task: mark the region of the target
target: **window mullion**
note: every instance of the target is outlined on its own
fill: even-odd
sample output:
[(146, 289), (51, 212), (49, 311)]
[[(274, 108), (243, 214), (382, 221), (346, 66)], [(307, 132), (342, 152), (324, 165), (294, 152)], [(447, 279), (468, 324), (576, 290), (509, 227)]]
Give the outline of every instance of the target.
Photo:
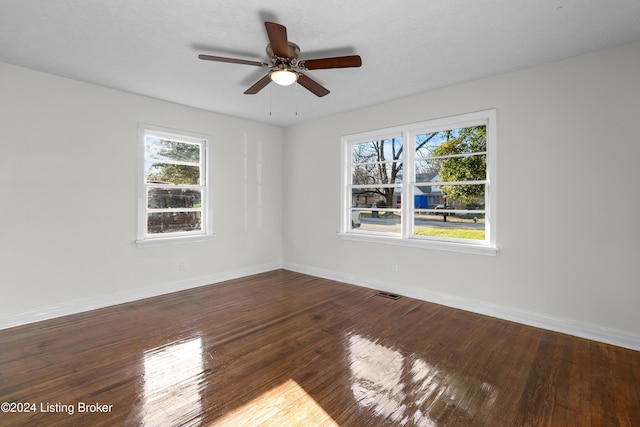
[(436, 160), (440, 159), (457, 158), (464, 158), (483, 155), (487, 155), (487, 151), (478, 151), (480, 152), (476, 152), (457, 154), (445, 155), (435, 156), (423, 157), (418, 160)]
[(202, 208), (194, 208), (180, 207), (178, 208), (148, 208), (147, 211), (149, 213), (161, 213), (165, 212), (169, 213), (174, 212), (202, 212)]
[(369, 184), (349, 184), (352, 189), (375, 188), (387, 188), (402, 187), (402, 185), (400, 184), (384, 184), (373, 183)]
[(456, 185), (484, 185), (488, 182), (485, 180), (471, 180), (467, 181), (430, 181), (420, 182), (419, 185), (424, 186), (433, 186)]
[(343, 142), (342, 147), (342, 187), (344, 194), (341, 201), (342, 221), (340, 228), (340, 232), (347, 232), (351, 228), (349, 224), (351, 216), (351, 210), (353, 206), (353, 196), (352, 173), (353, 168), (352, 149), (353, 144), (349, 143)]
[(183, 161), (167, 159), (148, 159), (154, 163), (161, 164), (166, 164), (183, 166), (187, 166), (202, 167), (202, 162), (200, 161), (196, 162), (190, 161)]
[(404, 149), (404, 173), (402, 195), (403, 193), (402, 212), (402, 238), (409, 238), (413, 231), (414, 216), (413, 209), (414, 202), (413, 189), (415, 182), (415, 162), (414, 135), (410, 132), (404, 129), (403, 133)]

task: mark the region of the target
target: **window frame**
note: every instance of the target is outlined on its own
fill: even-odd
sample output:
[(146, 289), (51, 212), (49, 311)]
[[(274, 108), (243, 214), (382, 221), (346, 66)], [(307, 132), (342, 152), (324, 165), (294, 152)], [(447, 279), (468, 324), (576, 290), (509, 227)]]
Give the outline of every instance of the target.
[[(157, 246), (188, 243), (209, 240), (214, 237), (212, 225), (211, 192), (210, 180), (209, 153), (211, 146), (211, 136), (188, 131), (172, 129), (143, 123), (139, 123), (138, 128), (138, 203), (137, 236), (136, 243), (138, 247)], [(201, 181), (199, 185), (176, 185), (166, 188), (178, 188), (182, 187), (199, 188), (201, 196), (201, 229), (197, 231), (187, 231), (167, 233), (148, 233), (147, 220), (150, 208), (148, 206), (148, 192), (150, 188), (161, 188), (146, 182), (146, 136), (151, 136), (181, 142), (200, 145), (200, 177)]]
[[(344, 239), (359, 241), (469, 253), (489, 255), (495, 255), (498, 250), (496, 242), (496, 136), (496, 109), (489, 109), (475, 112), (446, 117), (343, 136), (341, 140), (341, 216), (339, 236)], [(413, 234), (414, 222), (414, 193), (416, 185), (416, 168), (415, 141), (416, 135), (470, 127), (486, 125), (486, 145), (485, 216), (485, 240), (439, 238), (428, 236), (418, 236)], [(401, 231), (397, 234), (361, 230), (351, 227), (352, 193), (352, 146), (360, 143), (390, 138), (390, 135), (401, 135), (403, 145), (402, 160), (403, 164), (401, 188)], [(419, 182), (424, 185), (431, 184)]]

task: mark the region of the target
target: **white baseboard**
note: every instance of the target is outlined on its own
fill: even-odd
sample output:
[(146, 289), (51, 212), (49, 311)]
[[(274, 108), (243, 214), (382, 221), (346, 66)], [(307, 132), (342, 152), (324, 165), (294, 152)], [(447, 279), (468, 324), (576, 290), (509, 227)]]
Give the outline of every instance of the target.
[(480, 301), (442, 294), (418, 288), (407, 286), (398, 286), (367, 277), (342, 273), (291, 263), (284, 263), (282, 268), (301, 273), (356, 285), (373, 289), (385, 291), (476, 313), (574, 336), (640, 351), (640, 335), (624, 331), (599, 326), (573, 320), (542, 315), (538, 313), (523, 311), (515, 309), (493, 305)]
[(274, 270), (282, 268), (281, 264), (266, 264), (217, 273), (216, 274), (143, 288), (78, 300), (71, 301), (56, 305), (19, 313), (0, 315), (0, 329), (4, 329), (54, 318), (111, 306), (175, 292), (207, 285)]

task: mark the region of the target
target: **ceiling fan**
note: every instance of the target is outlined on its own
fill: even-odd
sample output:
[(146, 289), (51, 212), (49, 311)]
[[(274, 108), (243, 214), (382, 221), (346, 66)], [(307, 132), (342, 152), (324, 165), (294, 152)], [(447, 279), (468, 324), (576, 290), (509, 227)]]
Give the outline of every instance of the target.
[(353, 55), (305, 60), (300, 59), (300, 49), (298, 45), (288, 40), (286, 26), (271, 22), (264, 22), (270, 43), (265, 47), (271, 63), (200, 54), (198, 59), (213, 61), (249, 65), (263, 67), (268, 67), (272, 70), (246, 90), (244, 94), (255, 94), (268, 85), (271, 81), (284, 86), (297, 82), (320, 98), (331, 92), (301, 71), (324, 69), (358, 67), (362, 65), (361, 56)]

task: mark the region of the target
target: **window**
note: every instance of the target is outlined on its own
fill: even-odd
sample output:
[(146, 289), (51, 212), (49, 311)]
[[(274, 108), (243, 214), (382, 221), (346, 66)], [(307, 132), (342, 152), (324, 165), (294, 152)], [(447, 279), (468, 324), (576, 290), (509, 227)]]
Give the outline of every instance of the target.
[(139, 125), (140, 149), (140, 170), (138, 236), (137, 244), (148, 245), (168, 243), (179, 243), (211, 237), (211, 230), (208, 200), (208, 190), (206, 160), (208, 137), (187, 132), (170, 130), (148, 125)]
[(479, 253), (495, 254), (495, 149), (496, 143), (495, 110), (489, 110), (343, 137), (342, 212), (341, 237), (353, 239)]

